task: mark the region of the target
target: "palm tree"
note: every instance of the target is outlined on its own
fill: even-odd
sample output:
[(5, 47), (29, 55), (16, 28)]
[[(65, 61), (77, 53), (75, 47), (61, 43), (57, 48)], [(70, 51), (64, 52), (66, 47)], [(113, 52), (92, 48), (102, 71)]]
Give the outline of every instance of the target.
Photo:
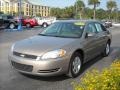
[(80, 19), (82, 19), (83, 13), (85, 6), (84, 2), (81, 0), (77, 0), (75, 5), (76, 9), (76, 15), (78, 11), (80, 15)]
[(109, 19), (111, 19), (111, 15), (113, 10), (117, 8), (117, 5), (115, 1), (111, 0), (109, 0), (107, 3), (107, 7), (110, 13), (109, 15)]
[(88, 4), (91, 5), (95, 6), (93, 7), (94, 13), (93, 17), (95, 20), (96, 16), (96, 6), (97, 8), (100, 4), (100, 0), (88, 0)]

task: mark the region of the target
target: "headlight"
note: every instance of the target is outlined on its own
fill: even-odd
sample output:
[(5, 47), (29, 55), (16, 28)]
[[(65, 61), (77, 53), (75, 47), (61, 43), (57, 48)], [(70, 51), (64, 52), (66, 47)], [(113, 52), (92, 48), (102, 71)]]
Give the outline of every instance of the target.
[(13, 44), (11, 48), (11, 52), (13, 52), (13, 51), (15, 44)]
[(45, 53), (41, 58), (43, 60), (48, 59), (52, 59), (59, 58), (65, 56), (66, 52), (65, 50), (61, 49), (57, 50), (56, 50)]

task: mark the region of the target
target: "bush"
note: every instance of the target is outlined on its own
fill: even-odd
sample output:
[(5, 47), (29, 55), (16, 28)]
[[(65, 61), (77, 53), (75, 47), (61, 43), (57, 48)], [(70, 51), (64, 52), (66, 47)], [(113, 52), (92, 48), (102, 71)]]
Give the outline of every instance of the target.
[(81, 78), (80, 83), (73, 83), (74, 90), (120, 90), (120, 61), (118, 61), (114, 62), (109, 68), (104, 69), (100, 72), (101, 71), (95, 70), (95, 69), (90, 72), (87, 72), (83, 78)]

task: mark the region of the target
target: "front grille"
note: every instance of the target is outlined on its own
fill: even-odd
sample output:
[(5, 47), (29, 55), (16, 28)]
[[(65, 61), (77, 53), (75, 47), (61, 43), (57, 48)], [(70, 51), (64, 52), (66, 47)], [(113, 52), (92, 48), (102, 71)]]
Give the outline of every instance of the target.
[(59, 71), (60, 68), (55, 68), (57, 69), (45, 70), (39, 70), (38, 73), (50, 73)]
[(12, 66), (16, 69), (23, 71), (30, 72), (32, 72), (33, 68), (33, 66), (29, 65), (28, 65), (17, 63), (13, 61), (11, 61)]
[(34, 55), (30, 55), (17, 52), (16, 53), (14, 50), (13, 55), (25, 58), (34, 59), (36, 59), (38, 57)]

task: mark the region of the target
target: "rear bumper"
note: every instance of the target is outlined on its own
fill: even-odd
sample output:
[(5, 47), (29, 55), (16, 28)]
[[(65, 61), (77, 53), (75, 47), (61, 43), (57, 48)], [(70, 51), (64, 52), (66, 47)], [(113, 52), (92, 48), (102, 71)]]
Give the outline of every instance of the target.
[(40, 76), (54, 76), (58, 75), (65, 74), (68, 72), (69, 62), (70, 61), (66, 58), (60, 58), (56, 60), (43, 60), (45, 61), (41, 60), (43, 61), (30, 60), (26, 59), (11, 55), (9, 55), (8, 59), (9, 59), (11, 66), (17, 70), (17, 71), (28, 74)]

